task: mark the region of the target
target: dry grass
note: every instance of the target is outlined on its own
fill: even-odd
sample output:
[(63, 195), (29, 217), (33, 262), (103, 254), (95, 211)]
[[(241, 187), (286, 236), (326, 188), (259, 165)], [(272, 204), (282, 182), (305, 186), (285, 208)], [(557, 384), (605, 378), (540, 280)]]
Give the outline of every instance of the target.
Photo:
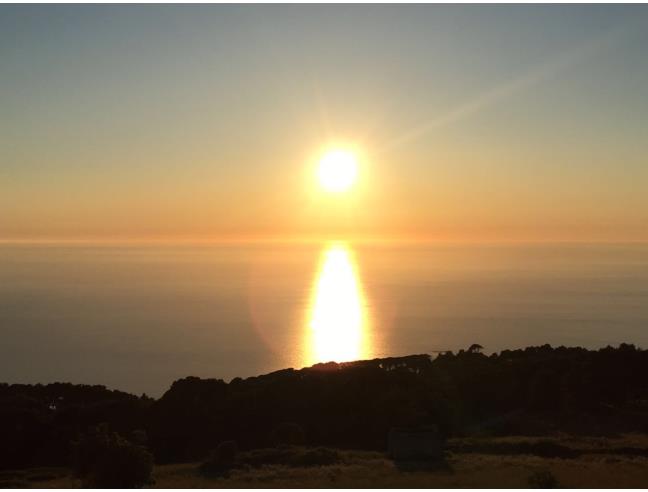
[(80, 481), (74, 478), (69, 470), (64, 468), (35, 468), (27, 470), (5, 471), (0, 472), (0, 488), (80, 488)]
[(557, 434), (550, 437), (536, 437), (518, 436), (496, 437), (482, 437), (451, 439), (449, 444), (456, 443), (476, 443), (480, 442), (499, 443), (509, 443), (550, 441), (573, 449), (586, 450), (601, 450), (622, 448), (626, 447), (643, 448), (648, 448), (648, 435), (640, 434), (627, 434), (614, 437), (604, 437), (578, 436), (563, 434)]
[[(380, 453), (344, 452), (342, 464), (306, 469), (299, 469), (277, 466), (267, 466), (257, 470), (235, 472), (229, 479), (208, 479), (197, 474), (195, 464), (172, 465), (156, 467), (156, 487), (169, 488), (373, 488), (527, 488), (529, 476), (538, 470), (548, 470), (556, 477), (561, 487), (574, 488), (635, 488), (648, 486), (648, 459), (640, 457), (605, 455), (584, 455), (577, 459), (551, 459), (525, 455), (507, 456), (476, 454), (461, 454), (451, 455), (448, 460), (450, 470), (402, 472), (392, 462)], [(615, 443), (615, 446), (638, 446), (647, 439), (643, 437), (628, 437)], [(593, 447), (601, 447), (604, 443), (599, 440), (579, 439), (570, 441), (580, 447), (586, 442)], [(561, 444), (566, 445), (565, 440), (561, 439)]]
[[(258, 469), (234, 471), (229, 478), (207, 478), (198, 472), (198, 464), (181, 464), (157, 466), (154, 471), (155, 487), (164, 488), (494, 488), (527, 488), (529, 476), (540, 470), (548, 470), (555, 476), (561, 487), (574, 488), (644, 488), (648, 486), (648, 458), (624, 455), (602, 454), (584, 454), (575, 459), (544, 458), (526, 455), (499, 455), (470, 453), (449, 455), (448, 468), (436, 471), (401, 471), (381, 453), (343, 451), (341, 464), (310, 468), (293, 468), (282, 466), (265, 466)], [(585, 438), (569, 436), (557, 436), (551, 439), (562, 445), (582, 449), (601, 450), (626, 447), (648, 447), (648, 436), (629, 435), (617, 439)], [(68, 475), (44, 481), (29, 481), (28, 486), (41, 488), (78, 487), (79, 483)], [(510, 442), (531, 441), (531, 438), (514, 437), (498, 439), (486, 439), (495, 442)]]

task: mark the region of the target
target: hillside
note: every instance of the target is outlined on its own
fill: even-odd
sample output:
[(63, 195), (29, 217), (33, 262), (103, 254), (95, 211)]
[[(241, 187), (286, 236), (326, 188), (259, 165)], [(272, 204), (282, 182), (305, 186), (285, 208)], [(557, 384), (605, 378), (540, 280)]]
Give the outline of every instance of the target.
[[(551, 437), (542, 441), (583, 451), (568, 458), (551, 457), (520, 453), (494, 454), (492, 449), (488, 452), (449, 452), (445, 466), (429, 470), (402, 471), (383, 453), (371, 451), (346, 451), (341, 453), (341, 463), (319, 467), (295, 468), (268, 464), (257, 469), (239, 471), (226, 478), (207, 477), (199, 472), (199, 463), (156, 465), (153, 475), (155, 488), (366, 488), (514, 488), (537, 487), (543, 483), (536, 480), (555, 480), (554, 486), (569, 488), (643, 488), (648, 481), (648, 457), (627, 452), (631, 449), (648, 449), (648, 437), (638, 435), (628, 435), (615, 438)], [(12, 472), (0, 472), (0, 483), (23, 487), (44, 488), (75, 488), (82, 485), (66, 468), (55, 469), (36, 469)], [(526, 436), (507, 438), (480, 438), (477, 443), (483, 447), (518, 446), (541, 441)], [(467, 442), (457, 439), (448, 444), (462, 449), (468, 444), (475, 444), (474, 438)]]
[(104, 423), (115, 433), (149, 448), (158, 464), (202, 461), (221, 441), (234, 440), (242, 451), (276, 445), (278, 428), (288, 423), (298, 429), (303, 445), (385, 452), (388, 431), (395, 426), (434, 426), (445, 439), (487, 436), (552, 436), (559, 432), (577, 435), (602, 436), (648, 432), (648, 352), (626, 344), (594, 351), (578, 348), (530, 347), (485, 356), (477, 345), (468, 350), (436, 356), (421, 355), (337, 364), (329, 363), (298, 370), (288, 369), (253, 378), (227, 381), (189, 377), (176, 381), (158, 401), (100, 387), (65, 384), (31, 385), (0, 385), (0, 431), (5, 441), (0, 462), (3, 469), (69, 465), (72, 442), (91, 427)]

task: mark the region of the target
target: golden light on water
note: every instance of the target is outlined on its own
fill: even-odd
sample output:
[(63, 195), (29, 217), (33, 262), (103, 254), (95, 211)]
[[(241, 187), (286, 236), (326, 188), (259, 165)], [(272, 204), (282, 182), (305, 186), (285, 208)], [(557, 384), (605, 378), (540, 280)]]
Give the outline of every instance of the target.
[(341, 362), (366, 358), (370, 351), (369, 322), (365, 298), (352, 251), (346, 243), (338, 242), (327, 245), (322, 254), (320, 264), (313, 288), (308, 313), (307, 330), (304, 365), (311, 365), (315, 363), (332, 361)]

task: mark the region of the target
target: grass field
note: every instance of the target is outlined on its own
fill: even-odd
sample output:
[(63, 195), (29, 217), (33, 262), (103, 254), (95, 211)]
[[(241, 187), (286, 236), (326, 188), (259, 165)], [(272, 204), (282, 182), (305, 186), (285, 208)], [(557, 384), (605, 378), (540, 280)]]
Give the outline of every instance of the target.
[[(248, 470), (233, 471), (229, 478), (207, 478), (198, 472), (196, 463), (166, 465), (156, 466), (154, 473), (155, 487), (162, 488), (393, 488), (493, 488), (521, 488), (530, 486), (529, 477), (540, 472), (544, 476), (552, 476), (560, 487), (573, 488), (648, 488), (648, 458), (637, 451), (648, 449), (648, 436), (630, 435), (617, 438), (581, 438), (566, 436), (553, 437), (550, 441), (580, 451), (576, 458), (555, 458), (524, 454), (495, 454), (501, 443), (513, 444), (532, 443), (539, 440), (524, 437), (454, 440), (449, 442), (450, 448), (479, 444), (487, 452), (449, 452), (446, 465), (433, 470), (402, 471), (382, 453), (343, 450), (341, 462), (334, 465), (308, 468), (292, 468), (274, 465)], [(81, 484), (64, 469), (33, 469), (19, 472), (3, 472), (0, 477), (8, 485), (38, 488), (77, 488)]]

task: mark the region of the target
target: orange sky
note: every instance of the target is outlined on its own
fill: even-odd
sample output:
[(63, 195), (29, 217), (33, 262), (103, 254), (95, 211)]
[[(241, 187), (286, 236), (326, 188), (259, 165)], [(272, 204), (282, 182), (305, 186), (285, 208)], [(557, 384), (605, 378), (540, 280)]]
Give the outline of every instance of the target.
[[(5, 77), (0, 93), (5, 115), (0, 123), (0, 240), (199, 239), (345, 237), (463, 240), (648, 240), (648, 141), (645, 137), (648, 114), (648, 59), (644, 56), (646, 7), (553, 6), (484, 8), (477, 6), (200, 6), (175, 10), (156, 7), (105, 6), (100, 9), (47, 6), (18, 7), (0, 5), (0, 41)], [(357, 185), (347, 193), (330, 195), (317, 188), (313, 163), (326, 146), (341, 143), (359, 148), (361, 164)]]

